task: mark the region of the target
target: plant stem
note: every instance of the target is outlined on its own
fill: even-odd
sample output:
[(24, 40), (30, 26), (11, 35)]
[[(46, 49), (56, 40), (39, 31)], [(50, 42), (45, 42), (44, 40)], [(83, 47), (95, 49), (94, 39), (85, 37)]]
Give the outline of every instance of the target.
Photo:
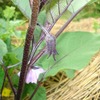
[(21, 99), (21, 95), (23, 90), (23, 88), (25, 81), (26, 73), (28, 68), (27, 64), (28, 62), (29, 52), (30, 44), (32, 40), (33, 37), (34, 39), (33, 34), (34, 30), (37, 22), (37, 20), (39, 9), (39, 0), (33, 0), (33, 2), (32, 13), (30, 22), (27, 32), (25, 43), (23, 56), (22, 65), (20, 76), (18, 87), (17, 93), (16, 100), (20, 100)]
[(31, 63), (28, 65), (31, 66), (43, 55), (45, 51), (45, 48), (43, 49), (34, 57), (32, 59)]
[(64, 30), (70, 23), (75, 17), (85, 6), (84, 6), (81, 8), (70, 17), (67, 21), (59, 30), (56, 34), (56, 37), (58, 37)]
[(53, 24), (50, 28), (50, 31), (52, 29), (55, 24), (59, 19), (66, 11), (71, 4), (73, 0), (70, 0), (65, 8), (59, 15), (56, 19)]
[[(20, 100), (21, 96), (21, 95), (23, 88), (25, 77), (26, 72), (27, 68), (28, 57), (30, 44), (31, 41), (30, 41), (32, 33), (33, 33), (33, 28), (30, 28), (29, 26), (27, 33), (25, 45), (24, 50), (23, 58), (21, 72), (19, 81), (17, 93), (16, 100)], [(30, 38), (30, 39), (29, 40), (29, 38)]]
[(32, 58), (33, 58), (38, 48), (44, 39), (44, 35), (41, 35), (41, 36), (38, 42), (35, 46), (34, 48), (33, 46), (31, 53), (30, 52), (29, 62), (29, 66), (31, 61), (32, 63)]
[(0, 100), (2, 100), (2, 92), (3, 90), (6, 77), (6, 73), (5, 73), (3, 81), (3, 83), (0, 94), (1, 94), (0, 96)]
[(7, 68), (6, 69), (4, 65), (2, 65), (3, 71), (4, 69), (5, 74), (7, 77), (12, 90), (14, 94), (14, 96), (16, 96), (16, 92), (13, 86), (10, 78), (8, 73)]
[(18, 63), (7, 67), (7, 69), (15, 67), (21, 64), (23, 62), (20, 62)]
[(28, 100), (32, 100), (32, 99), (39, 88), (41, 84), (42, 80), (42, 78), (38, 83), (34, 91), (31, 96)]

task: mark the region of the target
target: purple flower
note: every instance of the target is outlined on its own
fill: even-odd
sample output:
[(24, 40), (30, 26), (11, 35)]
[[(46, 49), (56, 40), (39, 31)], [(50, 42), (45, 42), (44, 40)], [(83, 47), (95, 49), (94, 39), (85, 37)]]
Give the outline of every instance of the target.
[[(36, 84), (38, 80), (40, 74), (45, 72), (45, 70), (40, 67), (36, 66), (33, 68), (29, 69), (27, 73), (25, 82), (28, 84), (31, 83), (35, 83)], [(19, 71), (18, 76), (20, 76), (20, 72)]]
[[(48, 25), (51, 25), (49, 23), (45, 23), (47, 24), (46, 27), (46, 28), (40, 24), (38, 23), (36, 24), (44, 31), (46, 44), (46, 53), (49, 54), (49, 57), (52, 55), (54, 59), (55, 60), (56, 60), (55, 55), (57, 55), (58, 54), (56, 48), (56, 37), (49, 33), (48, 31), (49, 29)], [(47, 27), (48, 29), (48, 30), (46, 29)]]
[(54, 36), (50, 34), (48, 36), (48, 33), (45, 37), (46, 43), (46, 52), (50, 55), (48, 56), (53, 55), (54, 60), (56, 60), (55, 55), (58, 54), (56, 48), (56, 40), (55, 36)]

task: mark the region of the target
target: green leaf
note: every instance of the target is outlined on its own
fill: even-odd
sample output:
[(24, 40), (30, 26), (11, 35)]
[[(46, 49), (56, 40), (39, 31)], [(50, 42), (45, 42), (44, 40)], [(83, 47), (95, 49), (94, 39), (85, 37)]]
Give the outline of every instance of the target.
[(72, 78), (70, 79), (74, 78), (75, 72), (75, 70), (69, 69), (68, 69), (64, 72), (66, 72), (68, 78)]
[(0, 19), (0, 38), (2, 35), (3, 34), (7, 31), (6, 30), (7, 25), (6, 20), (2, 19)]
[(11, 38), (7, 38), (6, 37), (5, 42), (7, 46), (8, 51), (9, 53), (12, 49), (11, 42)]
[(24, 24), (26, 22), (22, 20), (13, 20), (15, 21), (12, 20), (8, 22), (10, 23), (9, 24), (12, 29), (13, 29)]
[(4, 13), (4, 17), (7, 19), (9, 19), (13, 17), (15, 12), (15, 7), (10, 6), (12, 7), (6, 6), (6, 9), (2, 12)]
[[(47, 10), (46, 8), (47, 14), (47, 20), (51, 23), (53, 23), (54, 20), (55, 22), (58, 17), (59, 16), (63, 15), (61, 14), (64, 10), (65, 12), (65, 9), (71, 13), (72, 13), (72, 14), (76, 12), (88, 3), (89, 3), (90, 0), (73, 0), (67, 10), (66, 8), (68, 4), (68, 2), (72, 1), (70, 0), (55, 0), (57, 1), (53, 0), (46, 5)], [(52, 3), (53, 3), (53, 7), (52, 5), (51, 7)], [(54, 4), (53, 2), (57, 2), (55, 3)], [(68, 15), (67, 15), (65, 16), (70, 16)]]
[(4, 57), (4, 59), (6, 66), (15, 64), (19, 62), (19, 60), (16, 55), (16, 52), (11, 52), (7, 53)]
[(7, 47), (5, 43), (3, 42), (4, 41), (0, 39), (0, 56), (1, 60), (3, 57), (7, 52)]
[(40, 12), (38, 16), (38, 22), (43, 25), (45, 23), (46, 19), (46, 11), (44, 10)]
[[(25, 84), (25, 87), (23, 93), (22, 98), (29, 98), (33, 92), (37, 85), (35, 84)], [(44, 87), (39, 87), (39, 88), (36, 93), (32, 99), (33, 100), (46, 100), (46, 91)]]
[(52, 67), (51, 68), (47, 74), (47, 76), (52, 76), (56, 74), (58, 72), (62, 70), (72, 69), (74, 70), (78, 70), (82, 69), (87, 66), (92, 58), (100, 49), (100, 35), (98, 34), (94, 34), (87, 32), (69, 32), (67, 33), (68, 32), (61, 34), (62, 35), (58, 38), (57, 43), (57, 50), (59, 54), (59, 55), (56, 56), (57, 61), (55, 62), (53, 59), (53, 57), (51, 57), (48, 59), (47, 60), (47, 56), (43, 56), (38, 62), (40, 64), (42, 64), (42, 66), (44, 69), (48, 69), (48, 67)]
[(72, 4), (71, 5), (68, 9), (71, 13), (74, 13), (84, 6), (89, 2), (91, 1), (89, 0), (73, 0)]
[(15, 88), (17, 88), (18, 87), (19, 77), (17, 74), (14, 74), (11, 76), (12, 82)]
[(94, 3), (99, 1), (97, 0), (91, 0), (89, 4), (93, 4)]
[(16, 56), (19, 61), (21, 61), (23, 56), (23, 48), (25, 47), (20, 47), (16, 48), (11, 52), (16, 53)]
[(21, 11), (28, 19), (31, 17), (31, 9), (29, 4), (29, 0), (19, 0), (21, 1), (17, 0), (12, 0), (12, 1)]
[(0, 90), (2, 87), (4, 76), (4, 72), (2, 68), (1, 67), (0, 65)]
[(47, 6), (46, 9), (48, 11), (58, 3), (58, 0), (52, 0), (45, 6)]

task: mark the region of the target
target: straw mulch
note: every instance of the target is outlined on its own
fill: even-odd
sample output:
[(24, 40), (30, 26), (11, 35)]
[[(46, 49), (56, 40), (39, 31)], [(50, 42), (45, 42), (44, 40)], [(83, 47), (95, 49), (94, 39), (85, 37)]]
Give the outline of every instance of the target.
[(91, 64), (82, 70), (78, 72), (76, 72), (76, 76), (72, 79), (67, 78), (65, 74), (62, 72), (58, 73), (56, 76), (48, 78), (48, 79), (49, 80), (45, 81), (44, 86), (46, 87), (47, 91), (47, 100), (100, 100), (100, 53), (92, 60)]

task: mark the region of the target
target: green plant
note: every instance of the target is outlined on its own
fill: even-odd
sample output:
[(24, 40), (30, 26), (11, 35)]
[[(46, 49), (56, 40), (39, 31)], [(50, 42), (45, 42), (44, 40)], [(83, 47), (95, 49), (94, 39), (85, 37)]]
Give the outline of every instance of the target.
[(100, 0), (91, 0), (91, 3), (86, 6), (80, 13), (79, 16), (76, 17), (76, 20), (79, 20), (81, 18), (87, 18), (91, 17), (95, 18), (99, 18), (100, 14)]
[[(15, 42), (14, 44), (12, 40), (15, 38), (15, 41), (20, 40), (22, 42), (24, 42), (26, 29), (24, 32), (23, 30), (21, 31), (16, 29), (16, 26), (19, 26), (24, 24), (26, 22), (22, 20), (16, 20), (15, 11), (16, 13), (15, 8), (16, 7), (9, 7), (7, 6), (3, 11), (4, 14), (2, 15), (4, 15), (3, 18), (0, 18), (0, 63), (4, 63), (1, 61), (3, 60), (5, 64), (5, 66), (10, 66), (10, 65), (18, 63), (22, 59), (21, 54), (22, 56), (23, 46), (22, 44), (17, 45), (19, 44)], [(0, 80), (0, 84), (4, 84), (3, 83), (3, 80), (5, 80), (5, 75), (2, 68), (1, 69), (1, 64), (0, 67), (0, 79), (2, 75), (2, 79)], [(0, 85), (0, 90), (2, 90), (2, 86)], [(9, 73), (13, 72), (14, 71), (10, 71)]]
[(21, 12), (20, 12), (18, 8), (14, 6), (14, 4), (10, 1), (12, 0), (0, 0), (0, 18), (4, 18), (3, 12), (4, 8), (5, 10), (7, 6), (10, 7), (12, 6), (12, 8), (13, 6), (16, 11), (15, 13), (17, 13), (13, 16), (15, 17), (15, 15), (17, 19), (21, 19), (19, 18), (25, 19), (25, 18)]
[(100, 24), (98, 22), (94, 22), (93, 27), (95, 31), (96, 34), (98, 31), (99, 28), (100, 30)]
[[(1, 61), (1, 65), (5, 72), (5, 77), (7, 77), (16, 100), (24, 99), (33, 100), (46, 100), (46, 94), (45, 89), (42, 85), (41, 87), (41, 82), (45, 79), (50, 76), (54, 76), (57, 72), (61, 71), (65, 71), (68, 75), (70, 77), (72, 77), (75, 71), (75, 70), (79, 70), (85, 68), (83, 67), (87, 66), (92, 57), (99, 51), (100, 47), (100, 35), (87, 32), (67, 32), (63, 33), (63, 31), (75, 17), (85, 6), (91, 0), (66, 0), (56, 0), (51, 2), (48, 0), (41, 0), (41, 2), (38, 1), (40, 0), (30, 0), (30, 2), (27, 0), (21, 0), (19, 3), (19, 0), (12, 0), (15, 5), (17, 5), (22, 12), (29, 20), (29, 26), (26, 33), (26, 37), (24, 49), (24, 52), (22, 50), (19, 46), (17, 49), (11, 49), (10, 52), (5, 52), (2, 57)], [(53, 28), (55, 24), (67, 10), (70, 16), (66, 17), (68, 18), (64, 25), (59, 29), (58, 28), (58, 32), (54, 35), (50, 33), (51, 29)], [(13, 74), (11, 77), (12, 77), (10, 80), (9, 73), (12, 73), (16, 68), (17, 69), (17, 71), (14, 76)], [(9, 17), (7, 22), (9, 22), (10, 17)], [(5, 38), (3, 38), (4, 43), (5, 42)], [(22, 62), (22, 66), (20, 65)], [(19, 70), (20, 70), (22, 71), (18, 72)], [(10, 35), (6, 36), (9, 37)], [(44, 42), (45, 40), (46, 44)], [(13, 78), (16, 77), (16, 79)], [(7, 32), (9, 31), (8, 29)]]

